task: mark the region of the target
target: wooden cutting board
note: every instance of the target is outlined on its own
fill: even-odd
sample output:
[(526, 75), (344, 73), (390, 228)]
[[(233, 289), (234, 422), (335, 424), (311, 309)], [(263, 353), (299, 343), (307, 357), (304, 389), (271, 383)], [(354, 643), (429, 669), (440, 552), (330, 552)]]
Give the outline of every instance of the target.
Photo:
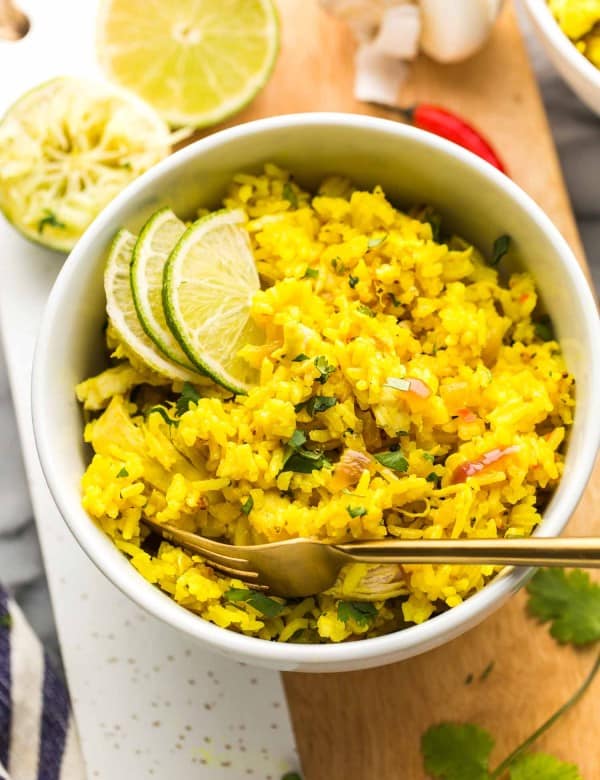
[[(526, 615), (523, 592), (478, 627), (444, 647), (406, 662), (364, 672), (324, 675), (284, 674), (287, 694), (306, 780), (418, 780), (425, 777), (419, 747), (421, 734), (433, 723), (450, 720), (475, 722), (490, 730), (496, 738), (493, 766), (549, 716), (572, 693), (591, 666), (595, 650), (579, 651), (560, 647)], [(565, 236), (585, 269), (585, 260), (546, 117), (511, 5), (505, 10), (486, 49), (464, 64), (442, 67), (424, 58), (417, 62), (398, 100), (405, 106), (421, 101), (436, 102), (465, 116), (490, 138), (506, 163), (512, 177), (538, 202)], [(353, 99), (353, 42), (345, 27), (321, 11), (313, 0), (281, 0), (282, 50), (274, 76), (261, 96), (233, 123), (270, 115), (300, 111), (330, 110), (378, 113)], [(600, 712), (600, 678), (581, 703), (540, 741), (537, 747), (578, 764), (586, 780), (600, 779)], [(598, 468), (568, 531), (574, 535), (599, 533), (600, 472)], [(494, 667), (484, 680), (478, 679), (491, 662)], [(473, 674), (471, 685), (464, 681)]]

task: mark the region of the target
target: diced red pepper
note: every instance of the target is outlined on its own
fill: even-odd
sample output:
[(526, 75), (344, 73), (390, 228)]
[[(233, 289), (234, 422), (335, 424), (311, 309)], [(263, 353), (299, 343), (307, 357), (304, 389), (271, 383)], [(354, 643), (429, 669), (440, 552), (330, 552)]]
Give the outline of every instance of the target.
[(518, 446), (512, 446), (505, 448), (496, 448), (485, 453), (476, 460), (467, 461), (456, 468), (453, 475), (452, 480), (453, 484), (465, 482), (467, 478), (475, 475), (487, 469), (509, 455), (517, 451)]

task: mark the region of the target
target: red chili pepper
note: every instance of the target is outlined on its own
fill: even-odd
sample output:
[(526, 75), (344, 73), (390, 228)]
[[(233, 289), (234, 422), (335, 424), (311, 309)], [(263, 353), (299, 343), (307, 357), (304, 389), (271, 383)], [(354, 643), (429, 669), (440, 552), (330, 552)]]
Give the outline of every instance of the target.
[(453, 142), (477, 155), (488, 162), (502, 172), (507, 173), (505, 166), (491, 145), (478, 130), (458, 116), (442, 108), (429, 104), (422, 103), (410, 109), (400, 111), (417, 127), (430, 132)]

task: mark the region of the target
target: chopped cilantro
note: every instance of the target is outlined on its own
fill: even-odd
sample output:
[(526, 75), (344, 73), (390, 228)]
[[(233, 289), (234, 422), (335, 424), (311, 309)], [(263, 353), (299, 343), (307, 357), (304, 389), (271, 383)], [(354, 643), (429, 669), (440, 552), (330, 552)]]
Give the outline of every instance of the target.
[(118, 473), (116, 474), (117, 478), (121, 478), (129, 476), (129, 473), (125, 467), (122, 467)]
[(248, 515), (252, 509), (254, 505), (254, 501), (252, 497), (253, 496), (248, 496), (247, 500), (242, 504), (241, 509), (242, 513), (246, 515)]
[(157, 405), (152, 407), (148, 410), (147, 415), (151, 414), (156, 413), (160, 414), (164, 421), (170, 426), (178, 426), (178, 421), (170, 417), (167, 410), (163, 405)]
[(183, 386), (181, 395), (180, 396), (176, 403), (176, 413), (179, 417), (189, 410), (190, 403), (196, 403), (200, 400), (200, 396), (193, 386), (189, 382), (185, 381)]
[(400, 306), (400, 302), (393, 293), (389, 292), (388, 295), (391, 301), (392, 305), (396, 307)]
[(346, 270), (346, 266), (342, 263), (340, 257), (332, 258), (331, 264), (336, 274), (336, 275), (340, 275), (344, 274)]
[(335, 366), (329, 364), (326, 357), (322, 355), (315, 357), (313, 362), (319, 373), (319, 377), (316, 380), (322, 384), (325, 384), (330, 376), (335, 370)]
[(410, 390), (410, 380), (402, 378), (390, 377), (384, 384), (385, 387), (390, 387), (390, 388), (405, 392)]
[(373, 249), (383, 244), (387, 240), (388, 236), (387, 233), (381, 237), (372, 238), (368, 240), (368, 249)]
[(367, 514), (367, 509), (362, 506), (347, 506), (346, 509), (350, 517), (353, 518), (361, 517)]
[(426, 481), (433, 483), (437, 486), (438, 482), (441, 481), (441, 477), (437, 474), (434, 472), (430, 472), (426, 477)]
[(288, 442), (288, 446), (292, 447), (293, 449), (297, 449), (301, 447), (307, 441), (306, 436), (304, 432), (300, 430), (296, 429)]
[(349, 277), (349, 286), (353, 289), (355, 288), (359, 281), (359, 277), (351, 275)]
[(539, 569), (526, 588), (529, 594), (528, 610), (543, 622), (551, 621), (550, 634), (561, 643), (569, 642), (580, 646), (600, 639), (600, 585), (591, 581), (588, 573), (578, 569), (568, 572), (561, 568), (551, 569)]
[(55, 213), (49, 209), (44, 209), (43, 213), (44, 215), (38, 222), (37, 227), (38, 233), (42, 234), (47, 226), (62, 229), (66, 229), (66, 224), (60, 221), (57, 217)]
[(422, 455), (423, 459), (428, 461), (431, 463), (433, 463), (436, 457), (432, 454), (427, 452), (423, 452)]
[(307, 360), (309, 360), (309, 356), (303, 353), (301, 353), (295, 356), (292, 360), (292, 362), (303, 362)]
[(351, 618), (358, 626), (367, 626), (377, 614), (377, 610), (374, 604), (370, 602), (348, 601), (339, 601), (337, 608), (337, 618), (346, 624)]
[(576, 765), (564, 762), (550, 755), (542, 753), (532, 753), (524, 755), (515, 762), (510, 769), (510, 780), (583, 780), (582, 776), (579, 771)]
[(224, 593), (224, 597), (229, 601), (234, 602), (244, 601), (267, 617), (277, 617), (284, 609), (285, 605), (271, 598), (264, 595), (261, 591), (239, 588), (231, 588)]
[(494, 739), (487, 731), (473, 724), (459, 724), (443, 723), (431, 727), (422, 735), (421, 746), (426, 772), (435, 778), (443, 778), (443, 780), (489, 780), (490, 776), (488, 769), (489, 758), (494, 745)]
[(359, 304), (357, 307), (357, 311), (362, 314), (371, 318), (374, 318), (376, 315), (374, 311), (371, 308), (364, 304)]
[(299, 473), (310, 473), (314, 470), (319, 470), (326, 466), (330, 465), (328, 461), (320, 450), (309, 450), (303, 447), (306, 442), (306, 435), (300, 430), (296, 430), (290, 439), (287, 443), (286, 451), (283, 462), (282, 471), (291, 471)]
[(403, 473), (407, 471), (409, 466), (408, 461), (402, 454), (400, 451), (387, 451), (389, 452), (376, 453), (374, 456), (379, 463), (386, 467)]
[(318, 413), (323, 412), (337, 404), (337, 398), (333, 396), (321, 396), (320, 395), (312, 397), (308, 400), (295, 405), (295, 411), (298, 412), (305, 409), (312, 418)]
[(282, 195), (284, 199), (288, 201), (294, 209), (298, 208), (298, 199), (296, 194), (290, 182), (286, 182), (283, 187)]
[(12, 618), (10, 614), (9, 613), (5, 613), (2, 615), (0, 615), (0, 628), (5, 628), (7, 629), (11, 628), (12, 624)]
[(496, 239), (493, 244), (492, 257), (488, 264), (496, 267), (504, 256), (505, 256), (509, 249), (511, 240), (510, 236), (505, 234)]
[(545, 315), (534, 324), (534, 330), (537, 336), (545, 342), (555, 340), (553, 325), (549, 316)]
[(318, 269), (310, 268), (308, 266), (304, 274), (303, 278), (316, 278), (320, 275)]

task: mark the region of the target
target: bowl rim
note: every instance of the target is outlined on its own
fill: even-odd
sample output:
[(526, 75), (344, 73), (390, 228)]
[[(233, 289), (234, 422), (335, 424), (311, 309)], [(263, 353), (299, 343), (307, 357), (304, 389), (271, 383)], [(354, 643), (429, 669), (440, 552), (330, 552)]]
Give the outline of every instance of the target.
[[(32, 415), (35, 440), (44, 476), (61, 515), (85, 553), (104, 575), (137, 605), (172, 627), (218, 650), (274, 667), (307, 670), (312, 666), (321, 671), (347, 664), (354, 668), (393, 661), (395, 657), (414, 655), (441, 644), (466, 630), (502, 604), (506, 597), (520, 588), (532, 573), (531, 569), (508, 569), (462, 603), (420, 624), (385, 635), (353, 642), (303, 645), (275, 642), (241, 634), (217, 626), (185, 609), (147, 581), (129, 565), (126, 569), (117, 557), (105, 560), (98, 534), (103, 534), (83, 509), (78, 495), (76, 503), (52, 456), (52, 424), (44, 410), (47, 397), (45, 380), (52, 355), (51, 335), (73, 279), (99, 236), (119, 215), (124, 206), (142, 195), (154, 179), (198, 156), (210, 153), (224, 144), (271, 130), (332, 126), (390, 134), (401, 140), (406, 139), (456, 159), (462, 164), (475, 169), (493, 187), (502, 189), (548, 236), (576, 290), (586, 330), (596, 334), (589, 360), (591, 385), (600, 388), (600, 325), (594, 300), (582, 270), (564, 238), (541, 208), (511, 179), (470, 152), (437, 136), (404, 124), (366, 115), (328, 112), (290, 114), (256, 120), (219, 131), (187, 146), (163, 160), (130, 184), (96, 218), (68, 257), (54, 284), (43, 315), (34, 357), (32, 377)], [(561, 533), (578, 503), (592, 471), (600, 440), (600, 409), (590, 405), (590, 419), (586, 421), (586, 439), (577, 454), (580, 467), (573, 476), (559, 507), (555, 506), (536, 532), (543, 536)]]
[(546, 0), (523, 0), (530, 14), (538, 24), (548, 41), (564, 59), (595, 87), (600, 90), (600, 69), (594, 65), (580, 52), (562, 29), (553, 15)]

